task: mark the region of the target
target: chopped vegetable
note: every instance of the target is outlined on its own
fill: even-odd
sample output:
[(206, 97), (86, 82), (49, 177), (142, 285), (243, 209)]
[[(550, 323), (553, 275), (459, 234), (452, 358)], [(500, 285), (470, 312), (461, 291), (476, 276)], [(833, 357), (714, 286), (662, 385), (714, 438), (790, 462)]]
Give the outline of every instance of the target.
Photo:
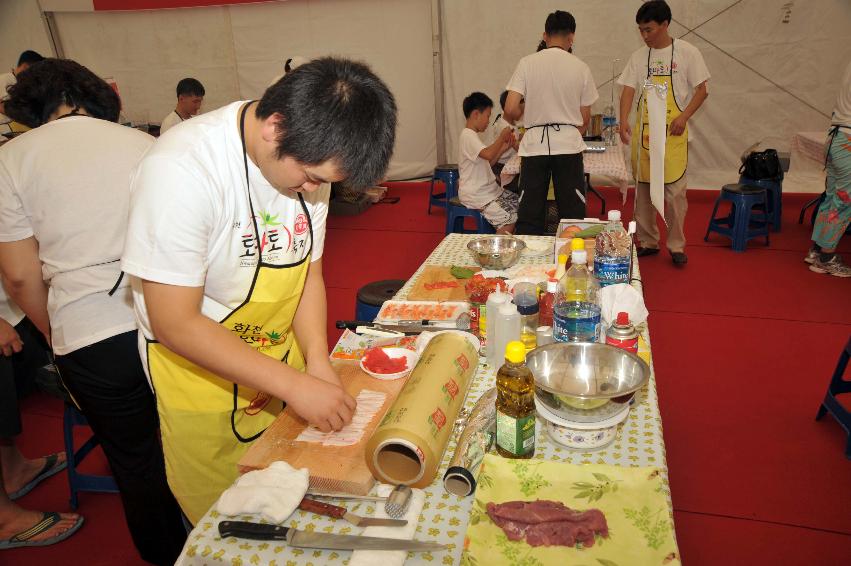
[(581, 231), (574, 234), (574, 237), (585, 238), (595, 237), (603, 231), (606, 226), (602, 224), (598, 224), (589, 227)]
[(453, 265), (450, 269), (450, 273), (457, 279), (468, 279), (472, 277), (475, 273), (473, 269)]

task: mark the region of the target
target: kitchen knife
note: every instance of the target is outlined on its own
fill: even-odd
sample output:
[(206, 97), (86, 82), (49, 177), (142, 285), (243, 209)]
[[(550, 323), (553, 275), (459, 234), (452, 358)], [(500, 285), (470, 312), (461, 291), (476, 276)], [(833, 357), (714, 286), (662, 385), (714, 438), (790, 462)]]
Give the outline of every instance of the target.
[(327, 503), (304, 497), (298, 507), (303, 510), (314, 513), (334, 518), (342, 518), (354, 525), (359, 527), (378, 526), (403, 526), (407, 524), (407, 520), (383, 518), (363, 517), (350, 512), (346, 508), (328, 503)]
[(285, 540), (289, 546), (304, 548), (343, 550), (395, 550), (418, 551), (436, 551), (443, 550), (447, 547), (440, 543), (424, 541), (335, 534), (302, 531), (282, 526), (241, 521), (221, 521), (218, 526), (219, 533), (222, 538), (233, 537), (257, 540)]

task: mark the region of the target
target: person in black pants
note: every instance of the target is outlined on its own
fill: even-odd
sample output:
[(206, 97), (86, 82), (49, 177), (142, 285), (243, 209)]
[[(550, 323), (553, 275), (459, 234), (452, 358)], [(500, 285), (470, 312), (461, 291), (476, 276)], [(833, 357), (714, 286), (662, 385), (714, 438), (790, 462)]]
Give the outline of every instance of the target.
[[(590, 106), (599, 98), (589, 66), (570, 52), (576, 31), (576, 21), (570, 13), (558, 10), (548, 15), (543, 36), (547, 48), (521, 59), (506, 88), (509, 92), (505, 106), (505, 117), (511, 124), (522, 115), (526, 130), (518, 151), (521, 158), (520, 185), (520, 202), (515, 234), (543, 234), (546, 220), (546, 204), (550, 178), (553, 182), (560, 218), (585, 218), (585, 188), (582, 152), (585, 148), (582, 134), (590, 121)], [(521, 100), (525, 100), (525, 110), (520, 107)]]
[(0, 148), (0, 272), (11, 298), (50, 341), (61, 377), (100, 441), (120, 492), (130, 533), (141, 558), (155, 564), (174, 564), (187, 537), (180, 510), (167, 484), (155, 402), (138, 355), (137, 336), (130, 284), (122, 278), (119, 263), (124, 243), (132, 174), (139, 160), (155, 141), (149, 135), (116, 124), (121, 103), (113, 90), (90, 70), (70, 60), (48, 59), (28, 68), (9, 91), (6, 114), (33, 129)]

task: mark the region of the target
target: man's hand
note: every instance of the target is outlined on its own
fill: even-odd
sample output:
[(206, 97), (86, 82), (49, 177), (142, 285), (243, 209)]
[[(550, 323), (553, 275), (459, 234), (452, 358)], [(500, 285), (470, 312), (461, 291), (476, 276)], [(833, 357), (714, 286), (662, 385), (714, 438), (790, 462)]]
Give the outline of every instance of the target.
[(682, 135), (685, 130), (687, 119), (684, 114), (681, 114), (672, 121), (669, 128), (669, 135), (676, 136)]
[(323, 432), (327, 432), (340, 430), (351, 421), (356, 407), (356, 401), (340, 387), (324, 380), (304, 373), (299, 373), (289, 385), (289, 393), (286, 400), (296, 413)]
[(619, 133), (621, 141), (625, 145), (629, 145), (631, 140), (631, 127), (627, 122), (622, 122), (619, 127)]
[(0, 349), (5, 357), (9, 357), (21, 351), (23, 347), (23, 343), (14, 327), (2, 318), (0, 318)]

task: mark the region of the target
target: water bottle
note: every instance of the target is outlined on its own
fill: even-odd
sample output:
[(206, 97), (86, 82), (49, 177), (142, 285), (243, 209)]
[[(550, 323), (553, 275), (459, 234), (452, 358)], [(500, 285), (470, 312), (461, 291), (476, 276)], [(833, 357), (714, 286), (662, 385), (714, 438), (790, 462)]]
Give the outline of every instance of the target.
[(611, 209), (608, 213), (608, 222), (605, 228), (595, 239), (594, 274), (602, 286), (620, 283), (629, 283), (629, 272), (631, 259), (630, 248), (630, 236), (625, 230), (620, 219), (620, 211)]
[(587, 269), (587, 252), (583, 250), (574, 250), (571, 257), (571, 266), (559, 283), (554, 316), (553, 340), (561, 342), (599, 342), (601, 325), (600, 288), (596, 279)]
[(498, 288), (488, 296), (485, 307), (485, 331), (483, 336), (485, 343), (485, 357), (489, 359), (493, 357), (492, 352), (495, 339), (495, 322), (499, 306), (509, 300), (509, 294), (501, 292)]
[(515, 304), (506, 302), (498, 306), (495, 321), (492, 357), (487, 360), (494, 367), (500, 367), (503, 361), (503, 356), (506, 346), (510, 341), (520, 341), (521, 325), (520, 315)]
[(520, 341), (524, 344), (527, 353), (536, 347), (536, 331), (539, 324), (539, 307), (537, 293), (537, 285), (525, 282), (519, 282), (514, 287), (514, 302), (520, 315), (521, 325)]

